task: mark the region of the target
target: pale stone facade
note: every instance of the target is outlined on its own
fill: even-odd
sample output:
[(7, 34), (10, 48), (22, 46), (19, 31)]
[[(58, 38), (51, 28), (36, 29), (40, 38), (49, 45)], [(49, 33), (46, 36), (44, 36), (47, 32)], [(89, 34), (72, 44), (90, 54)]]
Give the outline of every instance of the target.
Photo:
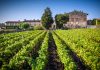
[(6, 26), (17, 26), (22, 22), (28, 23), (31, 27), (32, 26), (38, 25), (42, 26), (42, 24), (40, 20), (26, 20), (26, 19), (23, 21), (9, 21), (5, 22), (6, 24)]
[(56, 24), (54, 20), (54, 23), (52, 25), (52, 29), (56, 29)]
[(22, 21), (9, 21), (5, 22), (6, 24), (6, 26), (16, 26)]
[(69, 13), (68, 12), (69, 18), (69, 22), (66, 22), (68, 23), (63, 25), (66, 26), (69, 28), (76, 28), (85, 27), (83, 28), (87, 27), (87, 15), (89, 14), (84, 13), (81, 11), (73, 11)]
[(26, 20), (26, 19), (22, 22), (25, 22), (29, 24), (31, 25), (29, 26), (36, 26), (37, 25), (42, 26), (42, 24), (40, 20), (34, 20), (36, 19), (32, 20)]

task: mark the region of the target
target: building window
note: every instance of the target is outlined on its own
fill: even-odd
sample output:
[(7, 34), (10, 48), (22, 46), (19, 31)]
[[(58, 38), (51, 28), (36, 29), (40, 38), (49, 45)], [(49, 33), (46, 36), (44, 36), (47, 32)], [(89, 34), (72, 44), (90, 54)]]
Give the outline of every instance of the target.
[(85, 21), (86, 21), (86, 18), (82, 19)]
[(74, 20), (74, 18), (71, 18), (72, 23)]
[(80, 21), (79, 20), (79, 18), (76, 18), (76, 22)]

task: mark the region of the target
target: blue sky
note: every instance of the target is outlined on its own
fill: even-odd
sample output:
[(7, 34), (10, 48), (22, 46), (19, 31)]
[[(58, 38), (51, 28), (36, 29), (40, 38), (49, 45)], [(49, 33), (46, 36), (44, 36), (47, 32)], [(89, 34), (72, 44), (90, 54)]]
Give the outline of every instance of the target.
[(88, 19), (99, 18), (100, 18), (100, 0), (0, 0), (0, 23), (2, 23), (11, 20), (9, 21), (17, 20), (32, 19), (41, 19), (42, 13), (43, 15), (44, 10), (46, 7), (50, 7), (50, 8), (52, 12), (53, 17), (57, 14), (66, 12), (66, 13), (70, 12), (74, 10), (80, 10), (84, 12), (89, 14), (88, 17)]

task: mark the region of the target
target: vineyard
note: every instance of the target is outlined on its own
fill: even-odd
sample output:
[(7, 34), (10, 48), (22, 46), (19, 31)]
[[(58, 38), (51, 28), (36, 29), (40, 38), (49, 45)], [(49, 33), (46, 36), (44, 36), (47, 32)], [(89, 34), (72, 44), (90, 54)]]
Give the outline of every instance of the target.
[(0, 37), (0, 70), (99, 70), (100, 68), (100, 29), (73, 29), (71, 30), (38, 30), (30, 31), (20, 32), (5, 34), (1, 34)]

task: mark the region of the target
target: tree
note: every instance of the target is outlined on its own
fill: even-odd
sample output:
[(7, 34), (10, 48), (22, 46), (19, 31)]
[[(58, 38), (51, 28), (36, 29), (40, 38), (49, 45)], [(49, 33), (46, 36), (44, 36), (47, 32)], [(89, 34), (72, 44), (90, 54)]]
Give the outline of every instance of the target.
[(30, 26), (28, 23), (22, 22), (21, 22), (19, 26), (20, 29), (28, 29)]
[(52, 14), (50, 8), (47, 7), (44, 11), (44, 12), (41, 18), (41, 21), (43, 25), (46, 29), (49, 29), (51, 26), (53, 22), (53, 19)]
[(100, 25), (100, 20), (96, 19), (93, 19), (92, 22), (93, 25)]
[(96, 25), (96, 19), (93, 19), (92, 21), (92, 25)]
[(55, 16), (55, 20), (57, 28), (62, 28), (63, 26), (63, 24), (68, 23), (66, 22), (70, 19), (69, 18), (68, 14), (58, 14)]

